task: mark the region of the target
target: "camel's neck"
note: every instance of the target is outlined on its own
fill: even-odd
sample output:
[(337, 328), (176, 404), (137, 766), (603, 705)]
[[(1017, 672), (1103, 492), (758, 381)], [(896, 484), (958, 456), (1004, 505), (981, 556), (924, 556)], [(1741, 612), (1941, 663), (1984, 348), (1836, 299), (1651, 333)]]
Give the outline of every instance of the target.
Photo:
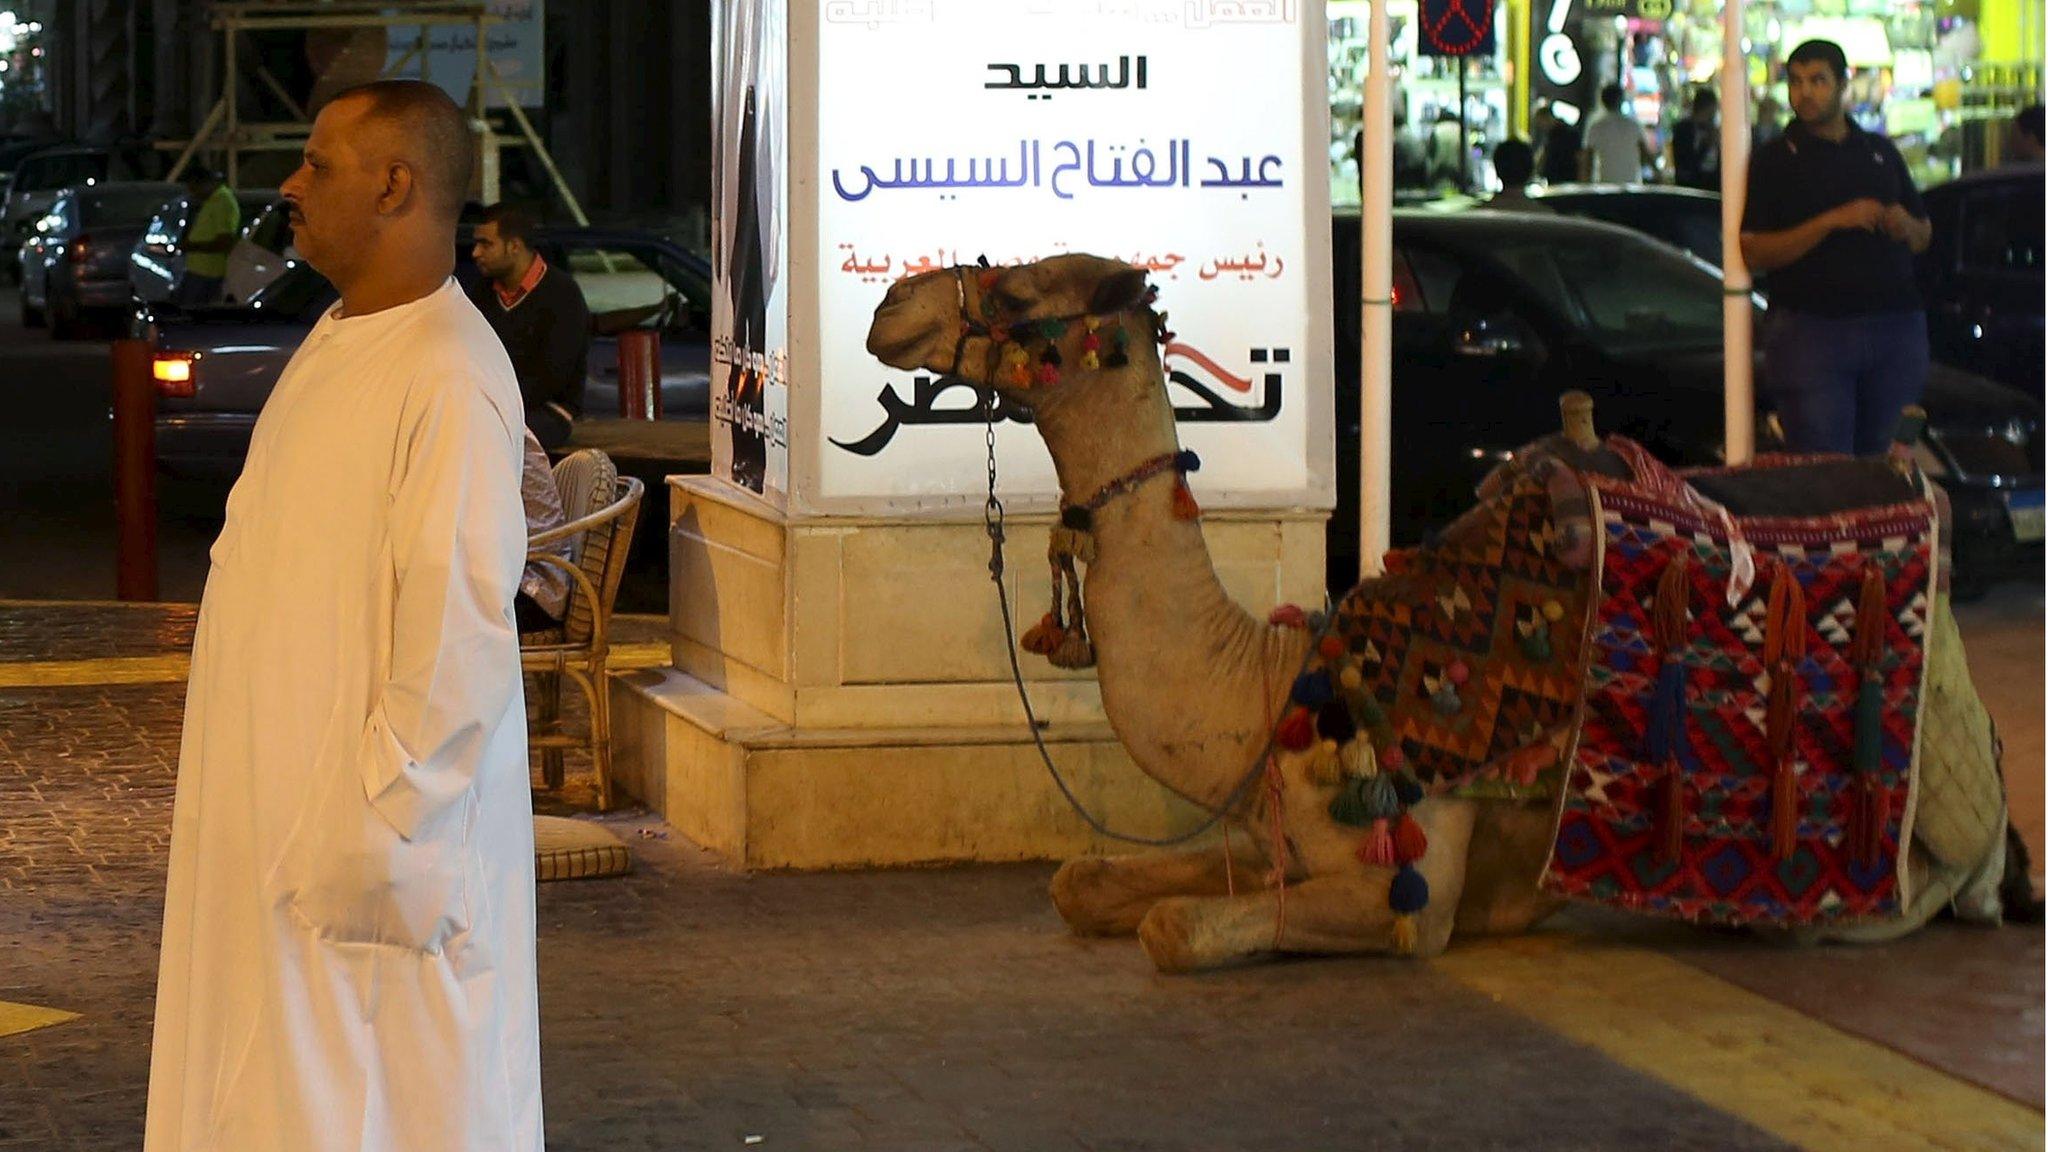
[[(1269, 627), (1229, 599), (1214, 571), (1199, 520), (1177, 520), (1173, 513), (1174, 472), (1168, 471), (1111, 500), (1092, 517), (1097, 557), (1086, 576), (1085, 595), (1105, 710), (1120, 739), (1143, 770), (1183, 795), (1212, 806), (1223, 801), (1261, 752), (1307, 649), (1305, 633)], [(1178, 449), (1174, 420), (1154, 350), (1134, 347), (1130, 367), (1072, 381), (1055, 402), (1041, 407), (1036, 418), (1068, 499), (1079, 502), (1151, 459)]]

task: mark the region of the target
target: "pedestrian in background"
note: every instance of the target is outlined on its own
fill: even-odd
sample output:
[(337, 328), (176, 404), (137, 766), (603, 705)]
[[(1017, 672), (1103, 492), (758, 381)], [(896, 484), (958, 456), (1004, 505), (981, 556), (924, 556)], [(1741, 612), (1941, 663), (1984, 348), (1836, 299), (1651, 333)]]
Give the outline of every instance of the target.
[(281, 187), (302, 257), (340, 293), (291, 358), (263, 410), (213, 554), (192, 654), (171, 833), (144, 1152), (538, 1152), (542, 1145), (532, 816), (515, 600), (525, 556), (519, 389), (502, 345), (453, 280), (456, 217), (471, 175), (473, 141), (464, 112), (437, 86), (411, 80), (377, 82), (339, 95), (318, 114), (299, 169)]
[(1537, 106), (1532, 121), (1532, 130), (1537, 156), (1538, 175), (1547, 186), (1568, 184), (1581, 178), (1581, 164), (1582, 138), (1578, 128), (1564, 121), (1550, 101), (1543, 101)]
[(1525, 212), (1552, 213), (1553, 209), (1530, 196), (1528, 190), (1535, 171), (1535, 152), (1527, 142), (1516, 138), (1508, 138), (1495, 148), (1492, 160), (1496, 175), (1503, 187), (1486, 202), (1485, 209)]
[(1643, 169), (1652, 157), (1642, 128), (1624, 107), (1624, 92), (1619, 84), (1611, 83), (1604, 86), (1600, 93), (1601, 110), (1588, 125), (1585, 135), (1585, 149), (1581, 158), (1581, 178), (1603, 184), (1633, 184), (1641, 182)]
[(1914, 256), (1928, 247), (1933, 231), (1904, 161), (1889, 140), (1858, 128), (1845, 113), (1846, 60), (1840, 46), (1819, 39), (1799, 45), (1787, 60), (1788, 89), (1795, 119), (1781, 138), (1757, 152), (1749, 169), (1741, 237), (1742, 255), (1750, 268), (1764, 275), (1772, 304), (1765, 346), (1765, 383), (1792, 449), (1873, 454), (1886, 448), (1903, 407), (1919, 401), (1930, 362), (1927, 326), (1914, 275)]
[(527, 425), (545, 449), (559, 449), (570, 439), (575, 421), (581, 418), (591, 336), (591, 316), (580, 289), (566, 269), (554, 269), (534, 248), (538, 227), (532, 216), (515, 206), (501, 203), (486, 208), (473, 234), (472, 256), (484, 280), (469, 287), (470, 299), (501, 340), (517, 375)]
[(1721, 182), (1720, 131), (1718, 97), (1711, 89), (1701, 88), (1695, 92), (1688, 116), (1675, 125), (1672, 138), (1672, 162), (1675, 182), (1681, 186), (1717, 192)]
[(2044, 157), (2044, 106), (2036, 103), (2020, 111), (2013, 119), (2010, 140), (2011, 162), (2023, 164), (2041, 164)]
[(192, 214), (182, 246), (185, 256), (185, 268), (178, 287), (177, 303), (188, 306), (217, 303), (227, 270), (228, 256), (240, 237), (241, 217), (239, 204), (218, 173), (203, 167), (189, 168), (184, 181)]

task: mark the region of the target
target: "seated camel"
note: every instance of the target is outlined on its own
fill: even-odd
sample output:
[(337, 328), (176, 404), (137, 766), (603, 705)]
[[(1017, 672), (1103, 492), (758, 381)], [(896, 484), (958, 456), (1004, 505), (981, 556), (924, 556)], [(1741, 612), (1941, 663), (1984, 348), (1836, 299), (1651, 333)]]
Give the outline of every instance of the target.
[(1142, 269), (1078, 253), (1011, 268), (951, 268), (898, 282), (876, 313), (867, 346), (884, 363), (971, 380), (1032, 411), (1064, 492), (1052, 563), (1086, 581), (1025, 637), (1025, 646), (1068, 666), (1096, 663), (1105, 713), (1138, 767), (1176, 793), (1226, 818), (1226, 835), (1211, 847), (1068, 861), (1051, 884), (1057, 910), (1082, 935), (1136, 934), (1159, 969), (1187, 972), (1267, 953), (1438, 954), (1455, 934), (1521, 932), (1573, 897), (1680, 919), (1788, 930), (1802, 939), (1884, 940), (1914, 931), (1946, 906), (1974, 920), (1998, 920), (2007, 820), (1995, 738), (1966, 672), (1941, 581), (1940, 495), (1904, 461), (1808, 459), (1680, 477), (1622, 438), (1594, 439), (1588, 404), (1486, 481), (1473, 510), (1323, 613), (1284, 609), (1260, 621), (1225, 595), (1205, 546), (1158, 354), (1164, 327)]

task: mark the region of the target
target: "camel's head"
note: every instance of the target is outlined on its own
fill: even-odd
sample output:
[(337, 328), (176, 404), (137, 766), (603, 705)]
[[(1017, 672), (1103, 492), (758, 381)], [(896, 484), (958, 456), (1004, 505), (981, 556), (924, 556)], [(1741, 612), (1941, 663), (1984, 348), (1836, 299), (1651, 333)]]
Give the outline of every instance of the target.
[(871, 354), (894, 368), (925, 370), (998, 389), (1009, 401), (1027, 406), (1042, 401), (1095, 370), (1118, 367), (1145, 342), (1159, 337), (1145, 270), (1091, 255), (1069, 254), (1015, 267), (956, 266), (907, 279), (894, 284), (876, 313), (866, 344)]

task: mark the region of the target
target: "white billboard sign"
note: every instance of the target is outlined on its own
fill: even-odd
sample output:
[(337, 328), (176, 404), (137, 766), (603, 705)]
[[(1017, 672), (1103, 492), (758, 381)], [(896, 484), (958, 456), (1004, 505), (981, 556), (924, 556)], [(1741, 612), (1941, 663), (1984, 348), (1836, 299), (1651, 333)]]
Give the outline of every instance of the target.
[[(544, 0), (487, 0), (486, 9), (500, 21), (486, 25), (486, 52), (496, 74), (496, 86), (487, 94), (486, 107), (504, 107), (507, 102), (501, 88), (524, 106), (540, 106), (545, 98)], [(466, 107), (477, 68), (476, 24), (392, 25), (387, 34), (387, 75), (429, 79)], [(420, 52), (424, 33), (425, 53)]]
[[(817, 166), (791, 182), (797, 219), (792, 236), (795, 496), (807, 510), (839, 511), (979, 504), (987, 476), (980, 402), (972, 386), (880, 365), (863, 347), (873, 313), (889, 286), (905, 276), (964, 262), (1021, 263), (1064, 252), (1088, 252), (1147, 267), (1177, 335), (1165, 348), (1169, 387), (1184, 443), (1204, 457), (1196, 488), (1209, 507), (1327, 506), (1332, 502), (1329, 236), (1323, 4), (1311, 0), (795, 0), (793, 73), (817, 73), (793, 124), (793, 155)], [(1047, 503), (1059, 493), (1050, 461), (1035, 432), (1006, 410), (998, 434), (1003, 497), (1029, 506)]]

